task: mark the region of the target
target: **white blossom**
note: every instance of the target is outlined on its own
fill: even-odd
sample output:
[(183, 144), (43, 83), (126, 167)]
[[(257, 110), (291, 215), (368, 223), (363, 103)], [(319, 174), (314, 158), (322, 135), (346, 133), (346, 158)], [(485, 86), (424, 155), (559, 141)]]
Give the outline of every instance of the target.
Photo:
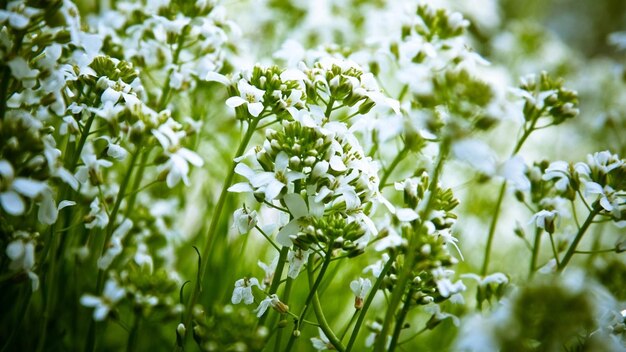
[(101, 321), (105, 320), (109, 313), (114, 307), (126, 294), (126, 290), (122, 287), (113, 279), (109, 279), (106, 283), (101, 297), (94, 296), (89, 294), (85, 294), (81, 297), (80, 301), (83, 306), (95, 308), (93, 315), (94, 321)]
[(287, 259), (289, 264), (288, 277), (293, 279), (297, 278), (297, 277), (301, 270), (304, 265), (308, 260), (311, 250), (304, 250), (297, 248), (294, 250), (290, 249), (288, 253)]
[(263, 102), (263, 98), (265, 91), (257, 88), (248, 83), (245, 79), (241, 79), (238, 83), (237, 86), (240, 96), (233, 96), (226, 100), (226, 104), (231, 108), (235, 108), (242, 105), (246, 105), (249, 112), (252, 116), (257, 117), (260, 115), (264, 108)]
[(258, 280), (255, 278), (244, 278), (236, 281), (235, 284), (235, 288), (232, 295), (231, 300), (232, 304), (238, 304), (242, 301), (248, 305), (254, 303), (254, 297), (252, 293), (252, 287), (255, 286), (260, 287)]

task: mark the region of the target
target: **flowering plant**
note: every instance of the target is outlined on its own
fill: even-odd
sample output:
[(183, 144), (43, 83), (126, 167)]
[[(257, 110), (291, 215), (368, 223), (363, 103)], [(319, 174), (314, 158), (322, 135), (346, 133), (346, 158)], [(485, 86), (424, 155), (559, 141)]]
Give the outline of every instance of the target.
[[(624, 127), (626, 83), (613, 72), (625, 72), (617, 58), (591, 59), (564, 44), (531, 19), (508, 24), (514, 5), (507, 1), (485, 0), (476, 8), (452, 1), (275, 1), (220, 3), (214, 0), (105, 1), (96, 8), (86, 1), (10, 1), (0, 11), (0, 296), (7, 305), (0, 317), (1, 350), (173, 350), (231, 351), (359, 350), (392, 351), (410, 349), (480, 351), (497, 350), (620, 350), (626, 348), (625, 242), (626, 210), (626, 143), (619, 132)], [(609, 36), (616, 48), (626, 47), (622, 32)]]

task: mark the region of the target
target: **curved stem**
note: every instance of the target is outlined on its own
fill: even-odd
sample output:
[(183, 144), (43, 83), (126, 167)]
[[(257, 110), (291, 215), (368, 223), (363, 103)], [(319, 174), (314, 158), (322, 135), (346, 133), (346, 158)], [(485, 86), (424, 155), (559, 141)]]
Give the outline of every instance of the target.
[(398, 343), (399, 338), (401, 332), (403, 328), (403, 324), (406, 317), (411, 306), (411, 297), (414, 291), (412, 286), (407, 293), (407, 297), (404, 303), (403, 307), (398, 316), (396, 321), (394, 330), (388, 351), (394, 351)]
[(395, 251), (391, 253), (389, 260), (386, 263), (370, 291), (359, 314), (357, 321), (353, 329), (347, 346), (345, 351), (350, 351), (354, 344), (359, 333), (359, 331), (365, 318), (367, 312), (376, 294), (385, 278), (387, 273), (391, 268), (397, 256), (397, 252)]
[[(234, 169), (237, 163), (233, 160), (231, 167), (222, 187), (218, 200), (213, 211), (208, 231), (206, 236), (207, 240), (201, 254), (203, 262), (199, 270), (199, 277), (203, 278), (206, 272), (213, 243), (216, 236), (216, 232), (228, 195), (228, 189), (232, 184), (235, 173)], [(260, 119), (256, 118), (251, 121), (243, 138), (233, 158), (234, 160), (243, 154), (255, 131), (257, 125)], [(193, 290), (186, 307), (186, 312), (185, 327), (189, 327), (191, 322), (192, 310), (199, 298), (201, 290), (201, 282), (196, 282)]]
[(494, 212), (490, 226), (486, 245), (485, 250), (481, 272), (482, 277), (486, 275), (488, 271), (489, 262), (490, 258), (490, 254), (497, 224), (499, 217), (501, 206), (504, 196), (506, 189), (506, 181), (504, 181), (501, 186), (500, 189)]
[(539, 249), (540, 249), (541, 237), (543, 230), (540, 228), (536, 228), (534, 242), (532, 249), (531, 261), (530, 265), (529, 278), (532, 278), (533, 275), (536, 270), (536, 265), (538, 257)]
[[(318, 321), (320, 327), (324, 333), (336, 350), (341, 352), (345, 350), (344, 346), (334, 333), (327, 322), (321, 306), (317, 292), (314, 293), (312, 302), (314, 311)], [(310, 266), (307, 265), (307, 271), (309, 282), (309, 286), (312, 288), (314, 284), (313, 281), (313, 273)]]
[(392, 173), (393, 171), (404, 158), (405, 158), (409, 151), (409, 148), (405, 146), (404, 148), (400, 150), (389, 166), (389, 167), (385, 169), (384, 173), (380, 181), (380, 187), (381, 189), (385, 187), (386, 183), (386, 182)]
[[(310, 291), (307, 297), (303, 308), (299, 316), (299, 319), (295, 321), (293, 333), (291, 335), (286, 348), (285, 351), (286, 352), (290, 351), (294, 344), (301, 326), (303, 320), (306, 316), (307, 311), (315, 294), (317, 290), (320, 285), (326, 271), (331, 261), (332, 253), (332, 245), (330, 245), (326, 252), (323, 261), (320, 271), (315, 281), (310, 289)], [(312, 266), (313, 262), (313, 258), (309, 256), (309, 262), (306, 266)]]
[(600, 212), (601, 208), (598, 202), (595, 202), (592, 207), (592, 209), (588, 216), (584, 222), (581, 226), (574, 239), (560, 263), (558, 267), (558, 271), (562, 272), (569, 262), (575, 253), (576, 249), (584, 234), (588, 228), (591, 224), (596, 215)]

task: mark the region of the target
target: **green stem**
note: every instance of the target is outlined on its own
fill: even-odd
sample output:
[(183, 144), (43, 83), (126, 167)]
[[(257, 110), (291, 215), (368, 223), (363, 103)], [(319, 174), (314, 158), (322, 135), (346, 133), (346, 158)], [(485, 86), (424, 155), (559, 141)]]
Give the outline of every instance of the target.
[[(160, 108), (159, 110), (163, 109), (166, 107), (171, 89), (170, 84), (171, 80), (170, 77), (174, 70), (173, 67), (168, 70), (165, 82), (163, 87), (161, 96), (157, 104)], [(186, 36), (189, 30), (189, 26), (187, 25), (182, 28), (181, 34), (178, 36), (177, 47), (173, 55), (172, 62), (173, 65), (177, 65), (179, 60), (180, 53), (183, 47)]]
[(535, 232), (534, 244), (533, 245), (531, 259), (529, 275), (529, 278), (532, 278), (536, 269), (536, 265), (541, 241), (541, 236), (543, 231), (541, 228), (537, 228)]
[(376, 294), (385, 278), (387, 273), (391, 268), (397, 256), (397, 250), (391, 253), (389, 260), (386, 263), (374, 284), (371, 289), (364, 303), (363, 307), (360, 311), (357, 321), (353, 329), (351, 334), (350, 339), (346, 347), (347, 352), (351, 351), (354, 344), (359, 333), (359, 331), (365, 319), (368, 310)]
[[(145, 189), (145, 187), (140, 187), (141, 181), (142, 181), (146, 165), (146, 163), (150, 153), (150, 149), (141, 152), (142, 154), (140, 162), (133, 183), (131, 187), (132, 190), (130, 194), (128, 194), (129, 198), (128, 198), (126, 210), (124, 216), (127, 218), (131, 211), (134, 211), (134, 205), (137, 195), (141, 189)], [(150, 183), (147, 185), (151, 185), (154, 183)], [(158, 182), (157, 180), (153, 182)]]
[(499, 217), (501, 206), (504, 196), (506, 189), (506, 181), (503, 182), (500, 188), (494, 212), (489, 229), (488, 235), (482, 267), (481, 274), (483, 277), (487, 274), (488, 270), (489, 263), (491, 250), (497, 224)]
[[(140, 154), (140, 148), (133, 153), (126, 172), (120, 184), (120, 187), (110, 216), (108, 225), (106, 229), (105, 236), (102, 248), (98, 256), (99, 257), (103, 255), (109, 242), (111, 236), (115, 228), (115, 220), (122, 201), (126, 193), (126, 189), (128, 185), (139, 154)], [(95, 320), (91, 319), (87, 336), (87, 341), (85, 351), (93, 351), (95, 347), (95, 327), (96, 323)], [(99, 270), (98, 273), (96, 285), (96, 293), (101, 292), (104, 285), (105, 277), (107, 270)]]
[(388, 351), (394, 351), (397, 345), (399, 340), (400, 334), (403, 328), (403, 324), (406, 317), (411, 306), (411, 297), (414, 291), (412, 286), (407, 293), (406, 299), (402, 308), (396, 320), (394, 330)]
[[(320, 284), (329, 265), (331, 261), (332, 253), (332, 245), (329, 245), (324, 257), (322, 267), (321, 265), (320, 271), (307, 297), (303, 308), (299, 316), (299, 319), (295, 321), (293, 333), (291, 335), (286, 348), (285, 351), (286, 352), (290, 351), (294, 344), (298, 336), (302, 321), (306, 316), (307, 311)], [(309, 259), (308, 267), (313, 265), (313, 257), (311, 256)]]
[[(317, 292), (313, 296), (313, 307), (316, 317), (321, 329), (329, 340), (336, 350), (341, 352), (345, 351), (345, 348), (341, 342), (334, 333), (330, 327), (326, 319), (321, 306)], [(313, 283), (313, 273), (310, 266), (307, 266), (307, 272), (309, 280), (309, 285), (312, 289)]]
[(333, 110), (333, 107), (335, 100), (331, 95), (329, 98), (329, 100), (327, 106), (327, 108), (325, 112), (325, 116), (329, 119), (330, 119), (330, 116)]
[(342, 341), (345, 337), (345, 336), (352, 325), (355, 322), (359, 315), (360, 310), (359, 309), (355, 309), (355, 311), (351, 318), (344, 329), (340, 337), (340, 341)]
[[(212, 247), (216, 233), (227, 198), (228, 194), (228, 189), (232, 184), (235, 174), (234, 170), (237, 163), (233, 160), (230, 170), (225, 180), (219, 197), (212, 215), (208, 231), (206, 236), (207, 240), (201, 253), (203, 261), (199, 273), (200, 278), (204, 277), (207, 269)], [(255, 129), (260, 119), (256, 118), (251, 121), (243, 138), (233, 158), (234, 160), (243, 154), (255, 131)], [(199, 298), (201, 290), (201, 282), (196, 282), (193, 290), (186, 307), (186, 312), (185, 327), (189, 328), (192, 315), (192, 310)]]
[(131, 352), (136, 350), (137, 341), (139, 334), (138, 334), (140, 327), (141, 321), (141, 317), (139, 313), (136, 313), (134, 322), (130, 332), (128, 338), (126, 349), (127, 352)]
[(405, 146), (400, 150), (396, 156), (392, 161), (388, 168), (386, 168), (384, 173), (380, 181), (380, 187), (381, 189), (385, 187), (386, 183), (386, 182), (392, 173), (393, 171), (404, 158), (405, 158), (409, 151), (409, 147)]
[(576, 249), (584, 234), (591, 224), (596, 215), (601, 211), (601, 207), (600, 207), (598, 202), (595, 202), (592, 207), (591, 211), (577, 233), (572, 243), (561, 261), (560, 265), (558, 267), (558, 271), (562, 272), (565, 268), (575, 253)]
[[(417, 250), (419, 234), (416, 234), (407, 240), (409, 241), (405, 257), (405, 262), (391, 295), (380, 333), (377, 337), (374, 347), (374, 351), (384, 351), (388, 334), (398, 307), (404, 295), (406, 286), (410, 278), (416, 256), (412, 255)], [(443, 163), (449, 152), (450, 140), (445, 138), (441, 144), (440, 149), (432, 174), (432, 178), (429, 187), (429, 195), (426, 201), (423, 212), (420, 214), (420, 218), (425, 220), (429, 218), (434, 203), (433, 201), (441, 173)], [(427, 231), (423, 222), (419, 228), (419, 232)]]

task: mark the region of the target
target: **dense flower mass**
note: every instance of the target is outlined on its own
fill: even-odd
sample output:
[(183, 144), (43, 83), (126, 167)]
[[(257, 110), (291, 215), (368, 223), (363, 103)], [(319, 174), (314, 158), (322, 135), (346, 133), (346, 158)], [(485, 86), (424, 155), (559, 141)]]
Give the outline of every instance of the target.
[[(505, 0), (456, 1), (344, 0), (307, 1), (123, 0), (92, 3), (83, 0), (11, 1), (0, 9), (0, 297), (6, 308), (0, 316), (0, 343), (3, 351), (57, 350), (344, 351), (452, 350), (467, 351), (528, 350), (626, 350), (626, 239), (626, 142), (620, 132), (626, 128), (625, 32), (605, 33), (624, 28), (611, 16), (621, 4), (566, 7), (551, 1), (527, 8)], [(594, 23), (577, 39), (593, 38), (595, 45), (582, 51), (562, 40), (567, 23)], [(612, 46), (599, 46), (604, 35)]]

